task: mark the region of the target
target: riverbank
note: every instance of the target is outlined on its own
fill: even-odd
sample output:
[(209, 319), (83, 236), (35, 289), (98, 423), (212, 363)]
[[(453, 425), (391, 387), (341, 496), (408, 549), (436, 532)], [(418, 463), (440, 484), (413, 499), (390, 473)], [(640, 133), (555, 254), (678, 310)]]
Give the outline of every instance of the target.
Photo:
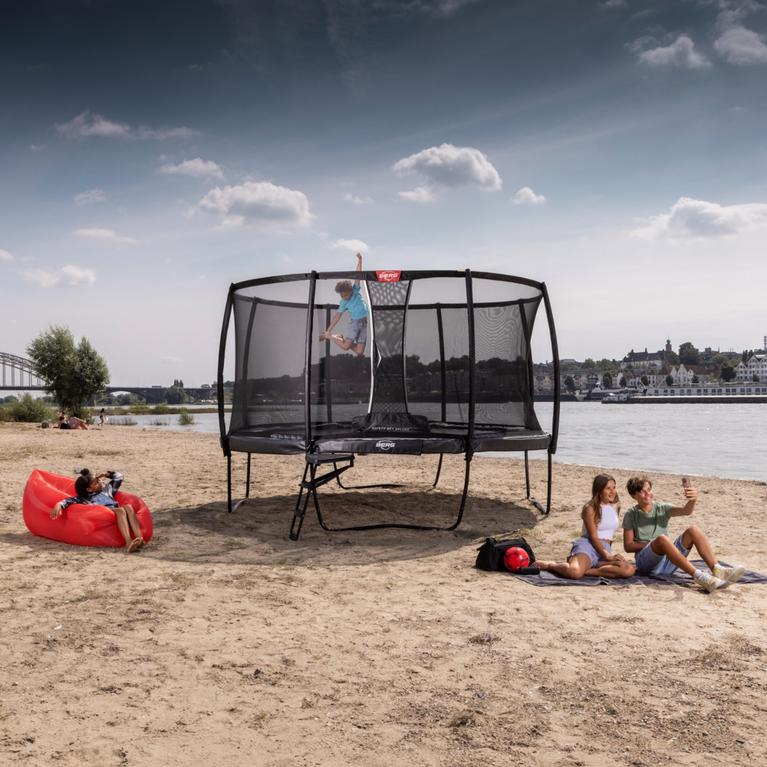
[[(254, 456), (255, 503), (227, 515), (224, 461), (216, 435), (136, 427), (64, 432), (0, 423), (0, 564), (5, 580), (2, 599), (5, 645), (0, 682), (0, 752), (4, 763), (80, 765), (357, 765), (553, 765), (758, 764), (767, 761), (767, 721), (764, 715), (767, 587), (737, 586), (713, 595), (673, 586), (536, 589), (508, 576), (474, 570), (475, 549), (487, 534), (521, 531), (541, 557), (562, 558), (580, 527), (578, 516), (595, 468), (556, 465), (553, 515), (542, 519), (524, 499), (524, 472), (520, 460), (474, 460), (470, 500), (462, 527), (452, 534), (397, 530), (327, 534), (309, 517), (297, 544), (286, 539), (302, 463), (301, 457)], [(66, 474), (85, 465), (93, 469), (122, 468), (127, 489), (143, 496), (154, 513), (156, 537), (141, 554), (67, 547), (28, 535), (21, 519), (20, 501), (26, 477), (35, 466)], [(426, 493), (436, 463), (430, 458), (365, 456), (346, 477), (355, 484), (393, 478), (413, 484), (409, 490), (349, 492), (323, 487), (328, 520), (337, 524), (379, 521), (397, 513), (409, 520), (448, 518), (455, 508), (463, 476), (461, 457), (447, 457), (438, 493)], [(693, 520), (708, 532), (723, 557), (766, 572), (766, 483), (699, 478), (701, 498)], [(658, 496), (679, 499), (679, 476), (657, 475)], [(531, 461), (534, 495), (545, 493), (543, 462)], [(244, 480), (244, 460), (235, 456), (236, 478)], [(615, 476), (621, 489), (630, 473), (620, 470)]]

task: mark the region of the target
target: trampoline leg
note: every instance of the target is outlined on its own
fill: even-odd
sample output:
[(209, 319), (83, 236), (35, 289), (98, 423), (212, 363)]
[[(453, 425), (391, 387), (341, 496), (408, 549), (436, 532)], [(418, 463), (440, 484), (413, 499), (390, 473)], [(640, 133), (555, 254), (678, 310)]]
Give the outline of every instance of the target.
[(530, 497), (530, 485), (529, 468), (528, 451), (524, 451), (525, 483), (526, 481), (526, 497), (529, 501)]
[(550, 451), (547, 454), (548, 459), (547, 468), (547, 498), (546, 507), (544, 508), (542, 504), (529, 496), (529, 488), (528, 491), (528, 498), (534, 507), (538, 509), (542, 514), (547, 515), (550, 513), (551, 507), (552, 483), (552, 455)]
[(548, 515), (551, 509), (552, 483), (552, 453), (548, 451), (547, 487), (547, 501), (545, 514)]
[(470, 467), (472, 458), (472, 454), (467, 452), (465, 458), (466, 467), (465, 470), (465, 477), (462, 496), (458, 515), (455, 521), (447, 530), (455, 530), (461, 523), (467, 499), (470, 476)]
[(232, 465), (231, 452), (227, 456), (227, 504), (228, 512), (232, 513)]
[(436, 488), (440, 477), (444, 454), (440, 453), (439, 459), (436, 476), (432, 486), (432, 488)]
[(251, 453), (247, 452), (247, 457), (246, 485), (245, 498), (249, 498), (250, 485), (251, 479)]

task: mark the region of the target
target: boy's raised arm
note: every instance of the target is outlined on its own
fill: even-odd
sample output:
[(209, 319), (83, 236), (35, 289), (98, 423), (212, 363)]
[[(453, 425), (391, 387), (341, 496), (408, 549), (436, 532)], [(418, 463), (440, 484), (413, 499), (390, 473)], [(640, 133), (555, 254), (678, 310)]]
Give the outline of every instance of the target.
[[(358, 252), (356, 255), (357, 262), (356, 271), (361, 272), (362, 270), (362, 254)], [(360, 282), (360, 278), (357, 278), (354, 284), (359, 286)]]

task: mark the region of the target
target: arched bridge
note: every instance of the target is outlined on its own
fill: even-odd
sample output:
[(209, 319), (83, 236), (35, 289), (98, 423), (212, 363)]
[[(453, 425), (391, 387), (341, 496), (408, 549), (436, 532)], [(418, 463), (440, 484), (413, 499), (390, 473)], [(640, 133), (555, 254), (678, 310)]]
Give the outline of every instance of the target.
[(30, 360), (12, 354), (0, 352), (0, 389), (7, 390), (30, 390), (43, 389), (46, 382), (36, 374), (33, 364)]
[[(34, 366), (31, 360), (11, 354), (0, 352), (0, 390), (15, 391), (24, 391), (45, 390), (47, 382), (36, 374)], [(108, 393), (124, 392), (136, 394), (150, 404), (165, 402), (166, 387), (160, 386), (145, 387), (137, 386), (107, 386), (104, 391)], [(184, 391), (190, 396), (198, 399), (215, 398), (215, 389), (206, 389), (185, 387)]]

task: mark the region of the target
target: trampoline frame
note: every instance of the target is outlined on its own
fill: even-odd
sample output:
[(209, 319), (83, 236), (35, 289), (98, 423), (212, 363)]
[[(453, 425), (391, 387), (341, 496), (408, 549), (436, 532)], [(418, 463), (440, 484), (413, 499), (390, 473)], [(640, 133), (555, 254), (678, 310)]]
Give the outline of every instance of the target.
[[(391, 528), (450, 531), (456, 529), (461, 523), (468, 495), (475, 428), (476, 402), (476, 352), (473, 286), (474, 279), (508, 282), (530, 286), (540, 291), (547, 320), (554, 368), (554, 394), (551, 429), (547, 446), (547, 494), (545, 507), (530, 494), (529, 449), (509, 449), (502, 452), (524, 452), (526, 497), (544, 516), (551, 512), (552, 470), (552, 457), (557, 448), (560, 402), (560, 369), (556, 332), (546, 284), (523, 278), (487, 272), (419, 270), (400, 271), (399, 281), (464, 276), (466, 288), (466, 303), (459, 306), (467, 311), (469, 349), (468, 362), (469, 403), (466, 435), (463, 439), (465, 467), (462, 495), (455, 520), (449, 526), (440, 526), (393, 522), (337, 527), (330, 527), (323, 518), (317, 488), (334, 480), (344, 490), (403, 487), (399, 484), (383, 483), (345, 487), (339, 477), (354, 465), (354, 451), (322, 452), (314, 443), (312, 427), (312, 358), (315, 311), (329, 306), (315, 304), (317, 280), (359, 280), (367, 282), (378, 282), (376, 271), (308, 273), (259, 278), (230, 284), (221, 331), (218, 360), (217, 393), (221, 447), (227, 460), (227, 507), (229, 512), (235, 511), (244, 503), (250, 500), (251, 458), (253, 452), (274, 452), (263, 450), (244, 450), (232, 448), (225, 420), (224, 385), (224, 370), (227, 340), (236, 292), (247, 288), (283, 282), (309, 281), (304, 358), (304, 448), (305, 464), (288, 537), (295, 541), (299, 538), (310, 497), (313, 502), (318, 522), (323, 529), (329, 531), (349, 531)], [(247, 452), (247, 466), (245, 496), (232, 504), (232, 452)], [(437, 311), (441, 361), (442, 418), (446, 420), (445, 374), (441, 311)], [(531, 331), (524, 327), (531, 404), (533, 400), (533, 364), (530, 348)], [(436, 476), (429, 490), (437, 487), (442, 467), (444, 452), (440, 452)], [(319, 467), (332, 464), (333, 468), (319, 475)], [(419, 305), (419, 308), (438, 308), (444, 304)], [(409, 303), (406, 299), (404, 310), (406, 319)]]

